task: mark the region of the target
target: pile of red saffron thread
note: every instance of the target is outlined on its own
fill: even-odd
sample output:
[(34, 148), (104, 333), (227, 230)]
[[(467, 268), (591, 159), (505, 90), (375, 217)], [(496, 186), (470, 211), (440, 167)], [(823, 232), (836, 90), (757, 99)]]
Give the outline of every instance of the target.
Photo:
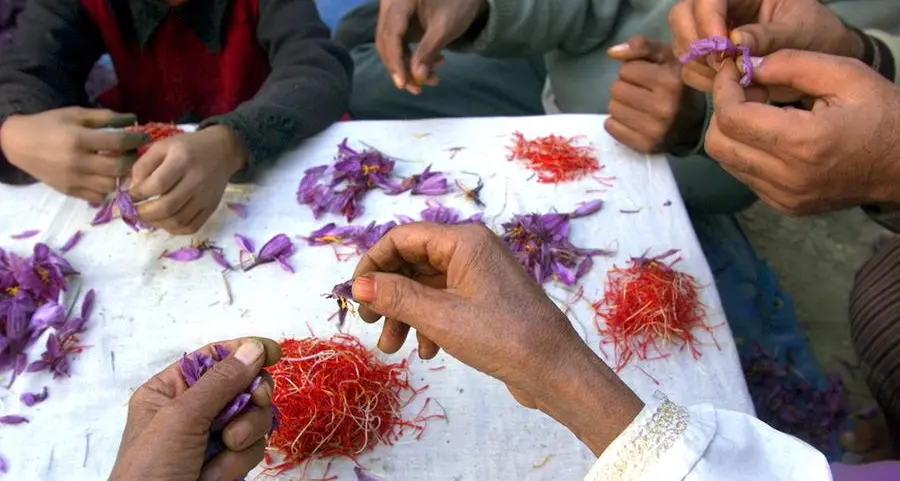
[(592, 146), (576, 145), (577, 138), (569, 138), (557, 135), (550, 135), (529, 140), (520, 133), (516, 131), (513, 135), (514, 144), (510, 148), (509, 160), (523, 160), (529, 168), (537, 173), (538, 181), (542, 183), (556, 183), (574, 180), (598, 171), (602, 168), (598, 160), (592, 153)]
[(445, 419), (442, 414), (424, 415), (428, 400), (415, 418), (407, 420), (402, 419), (402, 409), (429, 386), (416, 389), (411, 386), (407, 360), (394, 364), (386, 364), (379, 360), (353, 336), (338, 334), (328, 340), (313, 337), (302, 339), (286, 339), (281, 342), (282, 360), (269, 370), (274, 382), (273, 402), (281, 417), (280, 427), (268, 439), (268, 447), (280, 451), (285, 460), (274, 466), (268, 451), (265, 458), (270, 470), (279, 474), (312, 460), (342, 456), (354, 459), (381, 443), (392, 445), (407, 431), (415, 432), (418, 440), (424, 432), (425, 422), (434, 419)]
[(645, 257), (631, 258), (629, 268), (614, 268), (609, 271), (604, 297), (593, 305), (596, 314), (595, 326), (604, 339), (602, 343), (614, 345), (616, 361), (615, 370), (620, 372), (635, 356), (640, 360), (662, 359), (670, 355), (662, 350), (666, 344), (689, 350), (694, 359), (699, 358), (698, 341), (694, 334), (695, 327), (711, 332), (711, 328), (704, 323), (705, 310), (698, 298), (699, 286), (693, 277), (672, 267), (681, 257), (667, 263), (665, 259), (678, 253), (674, 250), (652, 258)]

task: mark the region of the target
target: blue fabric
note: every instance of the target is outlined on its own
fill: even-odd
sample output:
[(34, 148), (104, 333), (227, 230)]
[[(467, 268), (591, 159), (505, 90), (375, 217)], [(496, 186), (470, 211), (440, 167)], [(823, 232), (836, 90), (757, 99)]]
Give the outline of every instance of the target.
[(363, 3), (365, 3), (369, 0), (316, 0), (319, 11), (323, 21), (331, 30), (333, 34), (340, 19), (350, 10)]

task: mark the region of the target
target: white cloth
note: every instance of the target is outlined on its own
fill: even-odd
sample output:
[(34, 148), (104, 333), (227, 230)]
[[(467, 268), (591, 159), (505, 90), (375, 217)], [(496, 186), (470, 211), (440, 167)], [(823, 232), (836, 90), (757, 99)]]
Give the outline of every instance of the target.
[(831, 481), (831, 471), (824, 455), (799, 439), (775, 430), (766, 424), (747, 414), (716, 408), (707, 403), (685, 408), (663, 398), (648, 404), (629, 426), (600, 457), (584, 481), (717, 481), (722, 480), (737, 481), (778, 480)]
[[(36, 240), (58, 248), (78, 229), (86, 231), (83, 241), (65, 257), (82, 272), (81, 285), (97, 290), (96, 309), (81, 342), (89, 348), (71, 360), (72, 378), (53, 381), (45, 373), (24, 375), (7, 394), (0, 386), (0, 414), (23, 414), (32, 419), (28, 425), (0, 426), (0, 453), (10, 462), (9, 480), (104, 480), (113, 464), (131, 391), (186, 351), (210, 342), (247, 335), (304, 337), (310, 327), (321, 337), (335, 333), (330, 318), (337, 306), (321, 295), (352, 275), (356, 259), (339, 263), (330, 247), (308, 247), (300, 240), (291, 262), (298, 272), (291, 276), (273, 265), (228, 275), (234, 302), (228, 306), (218, 266), (208, 257), (189, 264), (158, 259), (160, 252), (185, 246), (191, 239), (159, 233), (135, 234), (119, 221), (93, 228), (88, 225), (95, 211), (82, 202), (66, 198), (41, 185), (19, 188), (0, 185), (0, 246), (24, 254)], [(754, 413), (713, 279), (664, 157), (639, 155), (617, 144), (603, 129), (604, 116), (559, 115), (528, 118), (453, 119), (406, 122), (349, 122), (337, 124), (283, 159), (254, 185), (229, 187), (225, 201), (247, 203), (250, 216), (242, 221), (222, 205), (195, 239), (210, 239), (225, 249), (228, 259), (237, 260), (233, 234), (243, 233), (260, 245), (275, 234), (306, 235), (328, 222), (345, 223), (337, 216), (314, 220), (308, 207), (296, 205), (295, 192), (305, 169), (333, 161), (338, 143), (346, 137), (353, 148), (367, 143), (398, 159), (396, 170), (399, 175), (417, 174), (428, 164), (471, 187), (480, 173), (484, 181), (485, 221), (495, 230), (514, 213), (568, 211), (584, 200), (601, 198), (607, 203), (598, 214), (572, 221), (571, 240), (578, 246), (617, 249), (615, 257), (597, 257), (592, 272), (583, 279), (584, 299), (594, 301), (601, 296), (607, 270), (647, 251), (658, 254), (674, 247), (682, 251), (681, 269), (695, 276), (703, 287), (699, 294), (719, 347), (702, 332), (699, 360), (675, 348), (667, 358), (628, 365), (619, 375), (645, 401), (661, 388), (677, 403), (705, 403), (750, 414)], [(419, 442), (407, 437), (394, 447), (380, 446), (358, 459), (376, 478), (387, 481), (516, 480), (579, 480), (596, 459), (571, 433), (548, 417), (517, 405), (503, 385), (442, 354), (428, 363), (412, 359), (413, 382), (431, 387), (403, 412), (414, 417), (428, 395), (445, 407), (449, 420), (432, 422)], [(521, 163), (506, 160), (511, 133), (517, 130), (529, 137), (551, 134), (582, 137), (593, 144), (613, 187), (607, 188), (591, 178), (564, 184), (539, 184)], [(427, 198), (405, 195), (389, 197), (373, 191), (364, 198), (365, 215), (355, 223), (386, 222), (399, 213), (417, 217)], [(571, 307), (569, 317), (588, 345), (600, 353), (601, 339), (593, 324), (590, 306), (583, 299)], [(350, 319), (348, 329), (368, 346), (375, 347), (381, 327)], [(17, 401), (20, 393), (37, 391), (49, 384), (50, 399), (28, 410)], [(455, 192), (439, 200), (469, 216), (477, 208)], [(330, 474), (353, 480), (353, 461), (339, 460), (332, 465)], [(30, 229), (41, 229), (39, 236), (16, 242), (8, 236)], [(563, 302), (573, 294), (552, 285), (547, 292)], [(395, 362), (409, 355), (415, 344), (409, 341), (399, 354), (384, 357)], [(319, 477), (326, 463), (315, 463), (308, 472), (309, 479)], [(43, 349), (41, 340), (30, 353), (33, 360)], [(616, 362), (607, 344), (605, 360)], [(282, 479), (298, 479), (298, 472), (289, 472)], [(620, 209), (641, 211), (624, 215)]]

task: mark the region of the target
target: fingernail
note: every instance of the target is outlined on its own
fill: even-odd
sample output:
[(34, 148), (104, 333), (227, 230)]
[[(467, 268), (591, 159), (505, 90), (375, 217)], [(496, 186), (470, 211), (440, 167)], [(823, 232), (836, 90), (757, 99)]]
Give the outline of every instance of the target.
[(358, 278), (353, 281), (352, 290), (353, 298), (358, 302), (365, 304), (370, 304), (374, 302), (375, 292), (375, 281), (370, 277), (364, 276)]
[(250, 339), (245, 341), (237, 350), (234, 357), (247, 366), (251, 366), (264, 354), (264, 346), (257, 340)]
[(394, 74), (392, 77), (394, 83), (397, 89), (401, 89), (404, 87), (404, 83), (399, 74)]
[(114, 116), (108, 121), (107, 126), (113, 128), (120, 128), (125, 127), (132, 126), (137, 123), (137, 119), (136, 115), (132, 114), (119, 114)]
[(417, 81), (417, 83), (421, 84), (426, 82), (429, 76), (429, 72), (427, 67), (423, 65), (419, 65), (415, 70), (415, 74)]
[(609, 48), (608, 51), (609, 54), (623, 54), (629, 51), (630, 47), (628, 43), (622, 43)]

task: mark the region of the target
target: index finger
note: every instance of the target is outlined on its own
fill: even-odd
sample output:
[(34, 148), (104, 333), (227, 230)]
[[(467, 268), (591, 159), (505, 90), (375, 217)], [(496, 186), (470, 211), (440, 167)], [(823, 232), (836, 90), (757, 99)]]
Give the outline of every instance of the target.
[(394, 227), (366, 252), (358, 264), (353, 275), (354, 279), (372, 272), (401, 272), (414, 265), (424, 274), (446, 273), (458, 241), (459, 236), (452, 232), (458, 227), (427, 223), (413, 223)]
[(380, 1), (380, 10), (378, 22), (376, 29), (376, 47), (381, 59), (397, 88), (402, 88), (409, 83), (410, 77), (406, 60), (405, 38), (414, 10), (415, 3), (403, 0), (399, 1), (387, 1)]
[(694, 0), (694, 16), (696, 20), (698, 33), (701, 38), (715, 36), (724, 37), (728, 36), (727, 22), (728, 0)]
[(79, 147), (87, 151), (96, 152), (123, 152), (137, 149), (150, 141), (150, 137), (145, 133), (133, 132), (129, 132), (122, 130), (103, 130), (84, 127), (78, 127), (76, 133)]
[[(168, 366), (162, 371), (156, 375), (157, 378), (165, 381), (167, 385), (179, 387), (178, 393), (182, 392), (187, 388), (184, 384), (183, 377), (180, 365), (181, 357)], [(210, 343), (187, 354), (190, 355), (194, 353), (201, 353), (210, 356), (216, 354), (214, 346), (221, 346), (229, 353), (233, 353), (239, 346), (249, 338), (238, 338), (235, 339)], [(278, 343), (271, 339), (260, 337), (251, 337), (262, 343), (265, 349), (265, 360), (263, 366), (266, 367), (276, 364), (281, 358), (281, 349)]]

